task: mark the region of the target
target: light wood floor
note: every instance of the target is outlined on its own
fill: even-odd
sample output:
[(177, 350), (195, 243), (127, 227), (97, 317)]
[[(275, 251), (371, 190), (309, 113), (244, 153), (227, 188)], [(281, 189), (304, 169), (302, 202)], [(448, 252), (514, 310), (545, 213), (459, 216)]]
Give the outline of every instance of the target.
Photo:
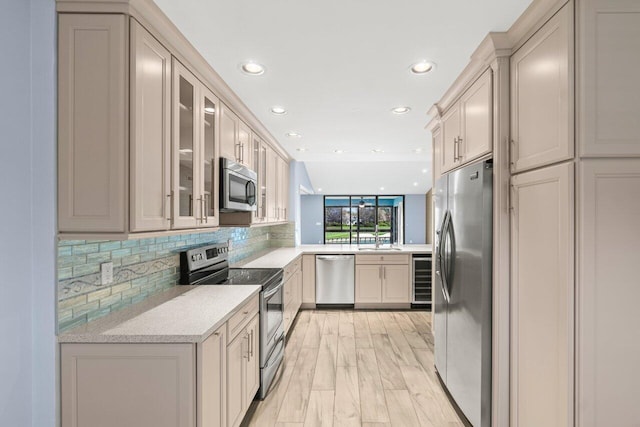
[(254, 404), (255, 412), (244, 420), (243, 426), (275, 427), (330, 426), (397, 426), (402, 427), (421, 426), (463, 426), (439, 384), (434, 369), (433, 341), (430, 313), (418, 311), (301, 311), (287, 343), (284, 369), (282, 379), (265, 400)]

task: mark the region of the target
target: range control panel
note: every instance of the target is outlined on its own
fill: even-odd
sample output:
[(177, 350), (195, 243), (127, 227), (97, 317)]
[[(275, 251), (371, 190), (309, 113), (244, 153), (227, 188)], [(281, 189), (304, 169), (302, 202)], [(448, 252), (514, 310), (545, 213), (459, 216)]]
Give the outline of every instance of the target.
[(229, 250), (227, 243), (219, 243), (221, 244), (216, 244), (195, 248), (182, 253), (182, 257), (186, 258), (188, 262), (189, 271), (194, 271), (218, 263), (227, 259)]

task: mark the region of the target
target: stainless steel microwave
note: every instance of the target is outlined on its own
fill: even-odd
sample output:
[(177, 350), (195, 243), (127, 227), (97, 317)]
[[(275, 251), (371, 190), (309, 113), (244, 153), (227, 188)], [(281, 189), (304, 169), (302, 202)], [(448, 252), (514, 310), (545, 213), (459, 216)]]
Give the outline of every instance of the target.
[(245, 211), (256, 211), (256, 196), (257, 174), (243, 165), (225, 158), (220, 158), (221, 183), (220, 194), (220, 209), (222, 212)]

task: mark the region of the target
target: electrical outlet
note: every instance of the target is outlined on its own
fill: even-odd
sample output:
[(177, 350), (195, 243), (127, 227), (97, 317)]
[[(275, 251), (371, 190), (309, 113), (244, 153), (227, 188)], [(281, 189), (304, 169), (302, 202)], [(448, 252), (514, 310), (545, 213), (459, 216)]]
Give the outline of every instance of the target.
[(108, 263), (103, 263), (100, 265), (101, 269), (101, 284), (103, 285), (107, 285), (113, 283), (113, 263), (111, 262), (106, 262)]
[(230, 252), (232, 249), (232, 245), (233, 241), (230, 239), (229, 238), (227, 242), (228, 246), (228, 251)]

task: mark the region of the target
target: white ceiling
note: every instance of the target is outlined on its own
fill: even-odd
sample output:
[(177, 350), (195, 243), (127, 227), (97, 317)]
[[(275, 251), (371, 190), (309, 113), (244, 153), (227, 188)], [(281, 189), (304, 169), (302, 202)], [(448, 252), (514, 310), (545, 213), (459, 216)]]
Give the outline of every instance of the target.
[[(322, 189), (324, 194), (408, 194), (425, 193), (431, 186), (431, 136), (423, 129), (428, 121), (427, 111), (442, 95), (466, 65), (472, 52), (488, 32), (507, 30), (532, 0), (154, 0), (293, 157), (306, 163), (313, 186)], [(423, 59), (435, 62), (438, 66), (426, 75), (417, 76), (409, 72), (410, 64)], [(266, 66), (266, 72), (260, 76), (246, 76), (240, 70), (240, 64), (249, 59)], [(389, 111), (396, 106), (409, 106), (412, 110), (404, 115), (394, 115)], [(272, 115), (270, 108), (275, 105), (286, 107), (288, 114), (281, 116)], [(286, 137), (285, 132), (300, 132), (301, 138)], [(384, 153), (373, 153), (372, 149), (382, 149)]]

